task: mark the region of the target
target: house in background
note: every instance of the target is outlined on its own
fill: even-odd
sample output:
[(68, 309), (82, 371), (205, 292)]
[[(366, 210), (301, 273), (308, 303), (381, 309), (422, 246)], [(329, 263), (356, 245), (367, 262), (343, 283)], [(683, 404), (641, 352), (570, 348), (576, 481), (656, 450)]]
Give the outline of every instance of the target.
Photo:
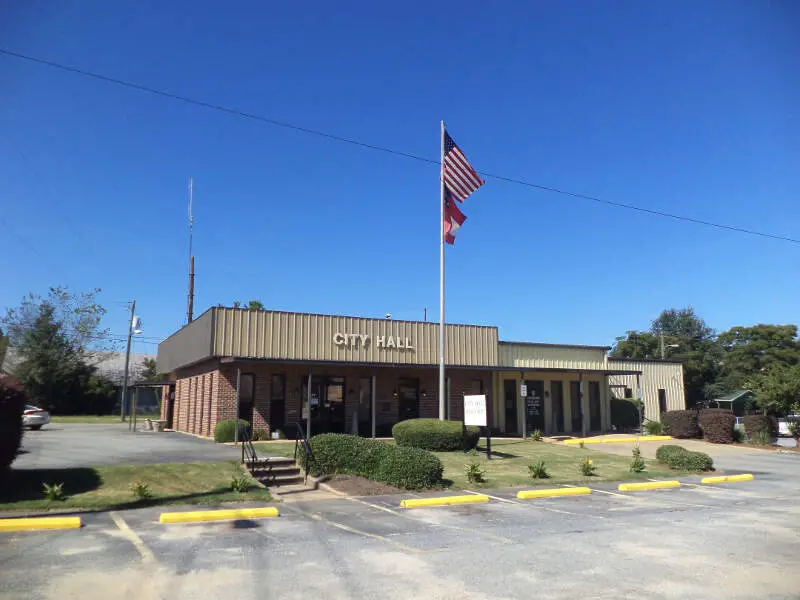
[(736, 416), (743, 416), (753, 409), (754, 405), (754, 400), (755, 394), (751, 390), (743, 389), (739, 389), (714, 399), (711, 401), (711, 405), (715, 407), (732, 410)]

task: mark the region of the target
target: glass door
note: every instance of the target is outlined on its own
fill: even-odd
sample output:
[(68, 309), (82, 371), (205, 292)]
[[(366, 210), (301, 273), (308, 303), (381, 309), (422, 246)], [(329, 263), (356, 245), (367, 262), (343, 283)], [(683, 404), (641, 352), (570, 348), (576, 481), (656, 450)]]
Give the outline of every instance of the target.
[(552, 416), (552, 428), (554, 433), (564, 433), (564, 413), (563, 400), (564, 398), (563, 381), (551, 381), (551, 394)]
[(400, 421), (419, 418), (419, 378), (400, 378), (398, 382), (399, 420)]
[(544, 382), (540, 380), (524, 380), (527, 387), (527, 395), (525, 399), (526, 420), (528, 433), (537, 430), (544, 432)]
[(505, 433), (517, 434), (519, 430), (518, 426), (517, 411), (517, 385), (515, 380), (504, 380), (504, 402), (505, 424)]
[(570, 388), (571, 412), (571, 417), (572, 433), (582, 433), (583, 427), (583, 420), (582, 416), (580, 384), (578, 381), (570, 381)]
[(600, 399), (600, 383), (596, 381), (589, 381), (589, 401), (590, 423), (590, 427), (591, 431), (600, 431), (602, 428)]
[(368, 437), (372, 435), (372, 382), (371, 378), (361, 378), (359, 381), (359, 391), (357, 413), (358, 435)]

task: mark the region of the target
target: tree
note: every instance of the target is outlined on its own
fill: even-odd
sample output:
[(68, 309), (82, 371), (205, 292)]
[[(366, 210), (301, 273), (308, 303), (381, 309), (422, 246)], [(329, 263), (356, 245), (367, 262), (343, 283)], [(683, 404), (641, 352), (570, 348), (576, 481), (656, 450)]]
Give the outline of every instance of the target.
[(156, 360), (151, 358), (144, 358), (142, 364), (143, 368), (139, 376), (146, 381), (153, 382), (160, 381), (166, 378), (163, 374), (158, 373)]
[(777, 365), (791, 366), (800, 363), (800, 343), (797, 339), (797, 325), (772, 325), (760, 324), (750, 327), (734, 327), (718, 336), (718, 342), (725, 354), (723, 371), (719, 384), (720, 390), (724, 393), (747, 387), (746, 382), (765, 370)]
[(680, 309), (666, 309), (652, 322), (650, 332), (657, 335), (661, 334), (684, 340), (706, 341), (714, 339), (714, 331), (706, 325), (705, 321), (697, 315), (692, 306)]
[(776, 363), (766, 368), (761, 372), (747, 379), (747, 385), (755, 394), (757, 404), (767, 411), (785, 414), (795, 411), (800, 411), (800, 364), (790, 365)]
[(76, 295), (61, 287), (51, 288), (46, 299), (29, 293), (18, 308), (9, 309), (3, 322), (7, 329), (10, 341), (17, 351), (21, 359), (14, 373), (24, 387), (28, 400), (57, 414), (86, 412), (97, 405), (99, 387), (92, 379), (95, 369), (89, 362), (87, 352), (90, 343), (94, 346), (103, 342), (107, 331), (100, 329), (100, 321), (106, 310), (94, 301), (98, 291)]
[(3, 330), (0, 328), (0, 369), (3, 366), (6, 353), (9, 343), (8, 337), (3, 334)]
[(647, 331), (628, 331), (625, 336), (616, 338), (616, 342), (610, 353), (612, 357), (635, 359), (654, 359), (659, 357), (659, 342), (658, 337)]
[(261, 301), (257, 300), (250, 300), (248, 304), (248, 309), (251, 310), (263, 310), (265, 309), (264, 305)]

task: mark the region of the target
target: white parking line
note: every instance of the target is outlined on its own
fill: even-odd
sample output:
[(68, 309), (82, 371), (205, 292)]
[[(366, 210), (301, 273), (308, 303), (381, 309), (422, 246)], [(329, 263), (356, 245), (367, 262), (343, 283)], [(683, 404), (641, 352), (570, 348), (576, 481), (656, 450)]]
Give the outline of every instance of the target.
[(142, 563), (148, 563), (155, 562), (155, 557), (152, 551), (147, 547), (142, 539), (132, 530), (121, 516), (115, 512), (110, 512), (109, 514), (122, 533), (122, 535), (132, 543), (142, 557)]
[(485, 495), (491, 499), (506, 503), (513, 504), (519, 504), (519, 503), (511, 500), (479, 492), (468, 490), (461, 490), (464, 492), (469, 494), (478, 495)]

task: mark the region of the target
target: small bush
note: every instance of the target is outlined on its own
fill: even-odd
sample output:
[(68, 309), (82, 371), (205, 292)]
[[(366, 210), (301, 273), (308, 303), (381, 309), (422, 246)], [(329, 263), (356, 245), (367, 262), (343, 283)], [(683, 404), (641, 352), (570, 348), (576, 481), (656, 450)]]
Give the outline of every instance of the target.
[(465, 473), (467, 478), (470, 483), (480, 483), (484, 482), (484, 473), (480, 466), (477, 462), (472, 462), (465, 465)]
[(778, 432), (778, 427), (777, 422), (773, 416), (755, 414), (746, 416), (743, 418), (745, 431), (748, 437), (755, 440), (759, 432), (765, 432), (767, 438), (771, 439), (776, 437)]
[(23, 433), (22, 416), (26, 400), (21, 387), (16, 381), (0, 380), (0, 484), (4, 484), (4, 480), (8, 475), (10, 467), (16, 456), (21, 443)]
[(661, 415), (661, 421), (665, 433), (675, 438), (684, 439), (690, 439), (700, 437), (697, 412), (693, 410), (675, 410), (666, 412)]
[(582, 449), (585, 449), (585, 444), (583, 440), (582, 439), (579, 443), (579, 447)]
[(140, 480), (131, 484), (130, 489), (132, 493), (137, 500), (147, 500), (152, 498), (153, 494), (150, 489), (148, 484)]
[[(314, 457), (309, 466), (309, 474), (313, 476), (331, 475), (339, 473), (362, 476), (375, 481), (379, 481), (407, 489), (415, 489), (432, 487), (440, 483), (444, 466), (437, 457), (429, 452), (418, 448), (401, 447), (373, 439), (343, 434), (321, 434), (311, 438), (310, 445)], [(298, 460), (303, 464), (305, 458), (305, 448), (301, 445)]]
[(645, 425), (645, 429), (648, 435), (663, 435), (663, 426), (661, 422), (657, 421), (648, 421)]
[(739, 427), (734, 427), (733, 436), (735, 443), (745, 443), (746, 439), (745, 433), (743, 429)]
[(713, 470), (713, 460), (705, 453), (689, 451), (680, 446), (674, 445), (664, 445), (659, 447), (656, 453), (657, 459), (671, 468), (677, 470), (700, 471), (708, 471)]
[(610, 408), (611, 424), (620, 429), (632, 429), (638, 427), (640, 417), (636, 399), (623, 399), (612, 397), (610, 400)]
[(530, 434), (530, 438), (532, 441), (539, 442), (543, 440), (543, 435), (541, 431), (542, 430), (536, 429), (531, 433)]
[(233, 476), (231, 482), (231, 487), (232, 491), (240, 493), (245, 493), (249, 490), (251, 486), (251, 480), (247, 475), (243, 474), (239, 476)]
[(63, 487), (64, 483), (50, 484), (43, 482), (43, 493), (46, 500), (53, 501), (61, 501), (65, 500), (65, 495), (63, 491)]
[(732, 411), (723, 409), (705, 409), (700, 411), (698, 420), (705, 439), (713, 443), (729, 444), (733, 442), (733, 431), (735, 423), (735, 417)]
[(788, 428), (791, 436), (800, 443), (800, 421), (794, 421), (788, 424)]
[(645, 462), (641, 455), (641, 451), (638, 444), (635, 444), (632, 451), (632, 461), (630, 467), (630, 471), (635, 473), (639, 473), (645, 470)]
[[(214, 440), (219, 443), (233, 442), (235, 438), (236, 421), (233, 419), (227, 419), (219, 422), (216, 426), (214, 432)], [(248, 421), (239, 419), (239, 426), (249, 428), (250, 424)]]
[(252, 437), (252, 441), (268, 441), (270, 438), (270, 434), (268, 430), (261, 428), (253, 431)]
[(550, 477), (550, 476), (546, 469), (544, 461), (538, 461), (528, 466), (529, 471), (531, 478), (536, 479), (545, 479)]
[(436, 419), (411, 419), (395, 424), (392, 429), (392, 436), (398, 446), (410, 447), (433, 451), (447, 451), (468, 450), (476, 447), (480, 436), (479, 427), (469, 426), (464, 433), (462, 421), (443, 421)]
[(768, 431), (764, 430), (757, 430), (754, 436), (751, 437), (752, 442), (759, 445), (772, 445), (773, 438)]
[(591, 459), (586, 459), (580, 463), (579, 468), (580, 472), (585, 476), (594, 476), (596, 469), (596, 467)]

